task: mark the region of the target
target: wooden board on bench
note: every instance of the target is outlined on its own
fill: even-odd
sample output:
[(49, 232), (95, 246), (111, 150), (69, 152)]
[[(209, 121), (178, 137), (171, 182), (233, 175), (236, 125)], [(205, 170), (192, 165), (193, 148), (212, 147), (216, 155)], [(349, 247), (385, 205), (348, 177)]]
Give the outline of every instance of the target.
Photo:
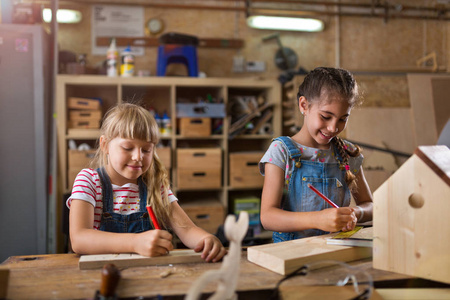
[(189, 263), (196, 263), (205, 261), (201, 257), (201, 253), (197, 253), (189, 249), (187, 250), (177, 250), (171, 251), (168, 255), (155, 257), (148, 257), (135, 254), (111, 254), (89, 255), (82, 255), (79, 260), (79, 267), (81, 270), (102, 268), (106, 264), (111, 263), (119, 267), (153, 266), (158, 265)]
[(284, 275), (290, 274), (305, 264), (323, 260), (334, 260), (346, 262), (372, 257), (372, 248), (364, 247), (355, 247), (332, 245), (327, 245), (326, 239), (335, 235), (335, 233), (277, 243), (249, 247), (247, 250), (247, 257), (249, 261), (254, 263), (279, 274)]

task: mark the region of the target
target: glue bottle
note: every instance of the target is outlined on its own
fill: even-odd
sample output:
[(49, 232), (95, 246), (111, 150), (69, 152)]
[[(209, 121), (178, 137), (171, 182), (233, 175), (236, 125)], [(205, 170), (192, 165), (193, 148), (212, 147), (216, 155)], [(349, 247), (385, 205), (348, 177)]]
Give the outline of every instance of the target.
[(118, 51), (116, 47), (116, 41), (114, 37), (113, 39), (112, 37), (110, 46), (107, 52), (107, 76), (112, 77), (117, 77), (118, 75)]
[(122, 51), (121, 68), (121, 76), (124, 77), (130, 77), (134, 76), (134, 68), (135, 70), (134, 63), (134, 55), (132, 54), (130, 46), (129, 46)]

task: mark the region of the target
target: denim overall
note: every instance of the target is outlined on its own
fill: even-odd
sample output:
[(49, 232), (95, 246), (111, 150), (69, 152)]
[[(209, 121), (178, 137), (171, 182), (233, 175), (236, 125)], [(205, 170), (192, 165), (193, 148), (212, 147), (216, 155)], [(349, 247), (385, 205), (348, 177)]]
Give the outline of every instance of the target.
[(153, 229), (153, 227), (150, 222), (148, 213), (146, 209), (147, 188), (140, 176), (138, 179), (140, 202), (140, 211), (127, 215), (123, 215), (113, 212), (113, 191), (109, 176), (104, 169), (97, 168), (97, 171), (100, 177), (101, 185), (102, 186), (103, 210), (99, 230), (118, 233), (137, 233)]
[[(349, 206), (351, 198), (350, 192), (345, 180), (345, 170), (341, 170), (339, 162), (333, 163), (325, 163), (314, 161), (301, 160), (302, 153), (290, 138), (283, 136), (275, 139), (277, 141), (282, 141), (288, 150), (289, 158), (295, 160), (295, 166), (288, 185), (287, 195), (284, 195), (281, 205), (282, 209), (288, 211), (303, 212), (318, 211), (332, 207), (328, 204), (306, 185), (309, 183), (340, 207)], [(324, 234), (329, 233), (318, 229), (308, 229), (303, 231), (293, 232), (273, 232), (273, 242), (279, 242)], [(336, 157), (341, 161), (341, 156)], [(334, 153), (338, 153), (337, 148)]]

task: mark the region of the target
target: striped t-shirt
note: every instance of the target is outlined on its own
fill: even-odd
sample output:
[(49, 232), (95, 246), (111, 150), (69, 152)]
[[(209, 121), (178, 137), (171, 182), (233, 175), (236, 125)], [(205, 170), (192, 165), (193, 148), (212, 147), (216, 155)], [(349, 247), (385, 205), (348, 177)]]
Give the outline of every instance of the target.
[[(72, 199), (82, 200), (91, 203), (94, 207), (94, 223), (93, 228), (98, 229), (100, 225), (101, 216), (103, 212), (102, 189), (98, 172), (93, 169), (83, 169), (78, 174), (74, 182), (71, 195), (66, 203), (67, 207), (70, 209)], [(113, 208), (115, 213), (126, 215), (140, 211), (139, 187), (137, 184), (129, 183), (122, 186), (112, 184), (113, 194)], [(165, 189), (163, 185), (161, 188), (161, 194), (163, 197), (165, 192), (168, 192), (168, 197), (170, 202), (176, 201), (178, 200), (170, 189)]]

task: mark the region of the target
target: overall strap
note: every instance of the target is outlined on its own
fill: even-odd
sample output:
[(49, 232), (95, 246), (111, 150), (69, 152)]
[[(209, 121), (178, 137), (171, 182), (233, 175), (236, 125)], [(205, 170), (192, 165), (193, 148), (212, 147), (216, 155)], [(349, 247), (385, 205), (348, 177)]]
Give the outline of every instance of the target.
[(142, 177), (141, 175), (138, 179), (139, 192), (140, 202), (140, 211), (142, 212), (146, 212), (147, 196), (148, 193), (147, 186), (142, 179)]
[(288, 150), (288, 152), (290, 159), (294, 159), (296, 167), (300, 167), (301, 165), (301, 163), (300, 162), (302, 153), (290, 138), (286, 136), (280, 136), (280, 137), (273, 139), (276, 141), (280, 141), (285, 145)]
[(97, 171), (99, 175), (102, 188), (102, 196), (103, 208), (103, 212), (113, 212), (113, 191), (111, 182), (109, 177), (105, 169), (103, 168), (97, 168)]

